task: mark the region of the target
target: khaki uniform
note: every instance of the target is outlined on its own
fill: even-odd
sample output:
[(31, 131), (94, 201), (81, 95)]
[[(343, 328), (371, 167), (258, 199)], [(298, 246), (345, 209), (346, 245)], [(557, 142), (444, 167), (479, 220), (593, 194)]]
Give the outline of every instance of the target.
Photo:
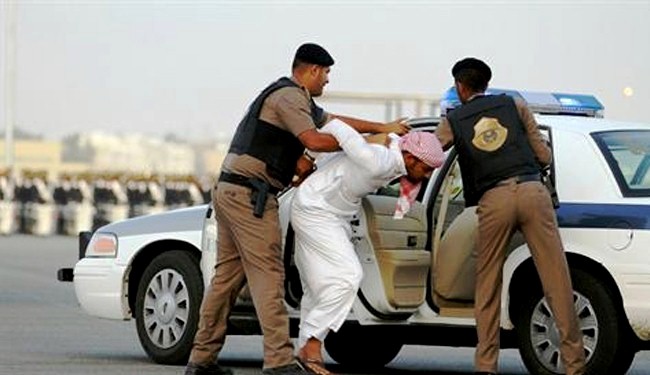
[[(237, 297), (243, 286), (247, 282), (264, 336), (264, 368), (272, 368), (286, 365), (294, 362), (294, 348), (289, 336), (288, 316), (284, 302), (284, 270), (281, 245), (282, 241), (278, 213), (278, 203), (275, 196), (268, 196), (263, 218), (255, 218), (250, 200), (251, 192), (249, 188), (220, 181), (216, 186), (212, 196), (218, 224), (217, 259), (214, 276), (203, 298), (198, 329), (189, 362), (201, 365), (207, 365), (215, 361), (225, 341), (228, 317)], [(305, 90), (295, 87), (284, 87), (270, 94), (265, 100), (260, 113), (261, 119), (297, 136), (301, 133), (316, 127), (311, 117), (310, 97)], [(222, 166), (223, 171), (262, 179), (277, 188), (283, 188), (282, 184), (268, 175), (265, 163), (248, 155), (228, 154)]]
[[(476, 371), (496, 373), (498, 360), (501, 298), (503, 265), (505, 260), (505, 249), (515, 230), (521, 230), (528, 244), (548, 302), (555, 318), (561, 339), (561, 352), (567, 374), (584, 374), (585, 360), (582, 341), (573, 304), (572, 286), (567, 263), (559, 233), (555, 214), (548, 191), (541, 182), (534, 181), (517, 183), (516, 179), (507, 179), (482, 194), (477, 210), (479, 222), (478, 249), (476, 272), (475, 315), (477, 326), (478, 343), (475, 356)], [(516, 102), (518, 113), (525, 126), (528, 140), (537, 159), (545, 165), (551, 162), (551, 154), (542, 137), (532, 114), (523, 103)], [(454, 138), (449, 121), (443, 120), (436, 132), (443, 145), (447, 147), (453, 144)]]

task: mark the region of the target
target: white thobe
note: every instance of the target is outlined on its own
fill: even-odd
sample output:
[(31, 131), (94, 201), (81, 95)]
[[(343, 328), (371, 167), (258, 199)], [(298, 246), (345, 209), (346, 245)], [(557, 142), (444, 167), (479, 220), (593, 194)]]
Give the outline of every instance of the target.
[(351, 127), (339, 120), (334, 120), (323, 127), (320, 131), (334, 135), (343, 151), (334, 153), (324, 154), (317, 160), (318, 169), (298, 187), (292, 204), (291, 221), (296, 237), (295, 261), (299, 271), (303, 288), (299, 342), (301, 348), (310, 337), (323, 341), (330, 330), (337, 331), (345, 320), (352, 306), (363, 275), (361, 266), (351, 241), (350, 219), (359, 211), (363, 197), (406, 173), (405, 167), (397, 136), (392, 134), (389, 146), (366, 143), (365, 139)]

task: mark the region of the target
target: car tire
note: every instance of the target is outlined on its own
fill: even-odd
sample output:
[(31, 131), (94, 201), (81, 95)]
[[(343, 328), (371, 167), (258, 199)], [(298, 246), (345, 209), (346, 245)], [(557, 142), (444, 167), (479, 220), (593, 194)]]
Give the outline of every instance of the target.
[[(625, 374), (632, 362), (636, 351), (635, 346), (631, 344), (631, 331), (624, 314), (606, 284), (598, 278), (581, 269), (573, 269), (572, 274), (572, 281), (574, 289), (574, 298), (580, 329), (583, 334), (585, 351), (587, 358), (587, 375), (612, 375)], [(540, 375), (553, 375), (565, 373), (560, 357), (557, 329), (549, 308), (541, 292), (541, 287), (537, 287), (537, 292), (520, 297), (521, 304), (515, 320), (519, 350), (524, 363), (531, 374)]]
[(331, 331), (326, 338), (324, 343), (326, 351), (333, 360), (346, 367), (355, 368), (359, 367), (368, 368), (379, 368), (383, 367), (393, 360), (402, 348), (403, 344), (389, 335), (385, 335), (381, 336), (374, 333), (371, 328), (359, 326), (358, 324), (344, 324), (338, 332)]
[(203, 283), (198, 259), (188, 252), (184, 251), (168, 251), (154, 258), (145, 270), (138, 287), (135, 308), (136, 326), (141, 345), (150, 358), (160, 364), (186, 364), (189, 356), (198, 324), (200, 306), (203, 294)]

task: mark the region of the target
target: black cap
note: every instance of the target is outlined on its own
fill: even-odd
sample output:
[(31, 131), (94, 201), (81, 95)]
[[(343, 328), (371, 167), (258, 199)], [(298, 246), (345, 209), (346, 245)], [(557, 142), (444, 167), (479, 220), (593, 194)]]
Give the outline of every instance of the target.
[(312, 43), (305, 43), (300, 46), (297, 50), (295, 55), (294, 60), (299, 60), (303, 62), (328, 67), (334, 64), (334, 60), (328, 52), (322, 47), (316, 44)]
[(469, 69), (478, 71), (485, 79), (485, 83), (489, 82), (492, 76), (492, 73), (490, 68), (486, 63), (481, 60), (471, 57), (467, 57), (455, 63), (452, 69), (452, 76), (457, 79), (457, 76), (462, 70)]

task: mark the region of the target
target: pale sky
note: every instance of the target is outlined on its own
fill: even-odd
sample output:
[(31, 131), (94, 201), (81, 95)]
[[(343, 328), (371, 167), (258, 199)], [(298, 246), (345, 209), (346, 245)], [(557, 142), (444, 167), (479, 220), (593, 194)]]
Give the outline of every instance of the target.
[[(295, 49), (305, 41), (316, 42), (327, 48), (336, 60), (326, 90), (439, 95), (453, 83), (449, 71), (456, 60), (470, 55), (484, 59), (493, 69), (492, 87), (595, 94), (605, 106), (606, 118), (650, 123), (650, 1), (613, 0), (609, 1), (507, 1), (397, 1), (306, 1), (196, 1), (121, 1), (99, 0), (16, 1), (16, 126), (55, 139), (71, 133), (99, 129), (124, 133), (135, 132), (162, 135), (172, 132), (195, 140), (232, 132), (252, 98), (271, 81), (288, 73)], [(345, 107), (347, 115), (383, 120), (383, 112)], [(0, 30), (4, 33), (6, 0), (0, 0), (3, 11)], [(4, 100), (0, 102), (0, 121), (4, 132)], [(624, 88), (631, 87), (633, 96), (624, 96)], [(2, 60), (4, 68), (5, 45), (2, 41)], [(335, 104), (325, 108), (336, 113)]]

